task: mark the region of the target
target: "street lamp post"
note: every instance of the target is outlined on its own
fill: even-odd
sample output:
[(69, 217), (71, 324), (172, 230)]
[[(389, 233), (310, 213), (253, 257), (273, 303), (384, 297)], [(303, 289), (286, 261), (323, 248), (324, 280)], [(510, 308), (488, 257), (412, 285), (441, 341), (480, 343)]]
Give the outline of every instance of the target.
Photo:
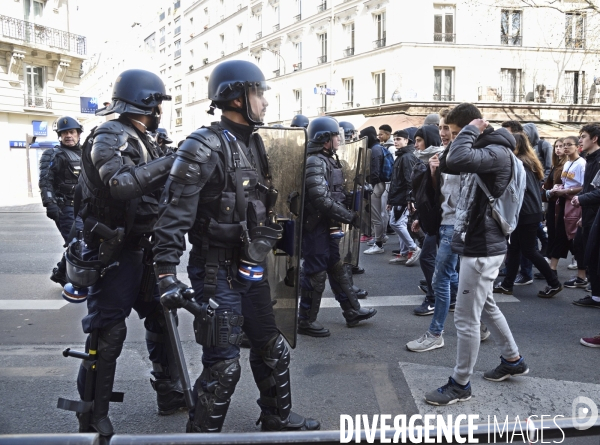
[(287, 74), (285, 73), (287, 72), (285, 59), (283, 58), (279, 52), (271, 50), (271, 49), (266, 47), (262, 47), (261, 50), (262, 51), (269, 51), (271, 52), (280, 58), (283, 62), (284, 72), (283, 74)]

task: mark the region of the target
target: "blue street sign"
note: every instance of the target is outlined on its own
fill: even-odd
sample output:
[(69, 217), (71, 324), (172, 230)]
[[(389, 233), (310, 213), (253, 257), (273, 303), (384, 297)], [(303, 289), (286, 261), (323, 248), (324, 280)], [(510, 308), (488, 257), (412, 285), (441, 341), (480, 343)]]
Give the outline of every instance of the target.
[(80, 105), (81, 113), (86, 114), (95, 114), (95, 113), (98, 109), (98, 99), (94, 97), (80, 97)]
[(46, 121), (32, 121), (33, 129), (33, 136), (47, 136), (48, 124)]

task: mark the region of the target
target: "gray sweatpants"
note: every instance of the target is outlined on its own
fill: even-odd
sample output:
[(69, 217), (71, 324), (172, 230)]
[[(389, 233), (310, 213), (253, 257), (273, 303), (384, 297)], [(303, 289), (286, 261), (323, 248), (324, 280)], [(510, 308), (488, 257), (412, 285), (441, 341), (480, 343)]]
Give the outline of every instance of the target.
[(386, 183), (382, 182), (375, 185), (371, 198), (371, 219), (375, 240), (377, 242), (382, 242), (386, 234), (388, 222), (388, 213), (386, 209), (388, 192), (386, 188)]
[(457, 332), (457, 358), (452, 379), (464, 386), (470, 381), (477, 358), (480, 345), (480, 323), (483, 322), (488, 328), (496, 344), (500, 346), (502, 356), (508, 360), (519, 356), (519, 351), (506, 320), (493, 298), (493, 286), (503, 260), (504, 255), (489, 257), (469, 257), (461, 256), (457, 299), (454, 319)]

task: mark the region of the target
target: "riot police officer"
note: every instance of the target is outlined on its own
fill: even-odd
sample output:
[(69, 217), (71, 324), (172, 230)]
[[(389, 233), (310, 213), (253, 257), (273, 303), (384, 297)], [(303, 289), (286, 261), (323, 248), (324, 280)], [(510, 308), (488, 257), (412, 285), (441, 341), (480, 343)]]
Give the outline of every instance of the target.
[[(187, 432), (221, 432), (232, 395), (240, 377), (240, 350), (241, 324), (251, 344), (250, 367), (260, 392), (259, 400), (261, 429), (268, 431), (297, 430), (315, 430), (320, 428), (319, 422), (292, 412), (289, 367), (290, 352), (275, 322), (264, 256), (273, 249), (275, 239), (268, 236), (277, 232), (276, 225), (269, 225), (267, 216), (274, 203), (265, 189), (271, 187), (269, 169), (278, 167), (268, 163), (262, 139), (254, 130), (262, 124), (268, 103), (264, 96), (267, 87), (263, 73), (256, 65), (246, 61), (232, 60), (220, 64), (213, 70), (208, 83), (208, 97), (212, 100), (210, 113), (215, 107), (222, 110), (221, 120), (191, 133), (180, 148), (161, 200), (156, 232), (157, 242), (154, 251), (162, 303), (169, 308), (184, 307), (182, 291), (188, 288), (176, 278), (176, 266), (185, 247), (184, 237), (187, 232), (191, 247), (188, 274), (196, 295), (195, 300), (206, 308), (207, 316), (195, 319), (196, 341), (203, 346), (202, 362), (204, 367), (194, 386), (195, 409), (190, 410)], [(220, 333), (215, 339), (213, 332)]]
[[(64, 116), (57, 119), (55, 130), (61, 144), (44, 152), (40, 159), (40, 165), (39, 186), (43, 205), (46, 209), (47, 216), (54, 221), (66, 244), (70, 241), (68, 236), (75, 219), (73, 202), (74, 196), (74, 190), (77, 183), (80, 171), (80, 161), (81, 153), (80, 138), (83, 128), (75, 118)], [(64, 256), (53, 270), (50, 279), (64, 287), (66, 283), (66, 265)], [(82, 218), (76, 217), (76, 225), (78, 230), (82, 230)]]
[(298, 114), (293, 117), (291, 122), (290, 125), (292, 127), (298, 127), (307, 128), (309, 124), (309, 120), (307, 116), (300, 114)]
[[(80, 422), (80, 432), (95, 431), (106, 437), (114, 433), (108, 414), (111, 400), (117, 359), (121, 353), (127, 330), (125, 320), (134, 308), (146, 329), (146, 341), (155, 379), (150, 381), (156, 391), (159, 414), (169, 414), (186, 405), (165, 330), (165, 320), (156, 285), (156, 278), (147, 272), (153, 270), (152, 263), (143, 259), (151, 251), (150, 236), (157, 218), (158, 199), (174, 160), (174, 155), (162, 157), (148, 133), (156, 130), (160, 121), (162, 101), (172, 99), (165, 94), (165, 85), (158, 76), (148, 71), (133, 69), (122, 72), (114, 84), (111, 104), (95, 113), (101, 116), (119, 112), (118, 119), (108, 121), (95, 128), (84, 146), (80, 179), (82, 215), (84, 221), (83, 238), (80, 257), (73, 258), (73, 244), (67, 252), (68, 277), (74, 282), (79, 281), (78, 273), (85, 273), (85, 266), (89, 264), (88, 272), (101, 263), (104, 276), (89, 288), (87, 299), (88, 314), (82, 320), (83, 332), (97, 336), (95, 370), (95, 391), (92, 404), (85, 405), (80, 402), (63, 408), (77, 411)], [(83, 401), (90, 363), (83, 359), (77, 382), (80, 395)], [(72, 261), (81, 267), (68, 269)], [(89, 424), (82, 424), (83, 417), (89, 419)], [(85, 349), (90, 350), (90, 335)]]
[(162, 155), (170, 154), (176, 151), (168, 145), (173, 143), (173, 140), (169, 138), (168, 131), (164, 128), (157, 128), (155, 139), (156, 143), (160, 149)]
[(356, 136), (357, 136), (355, 128), (353, 124), (349, 122), (345, 121), (339, 121), (339, 126), (344, 130), (344, 134), (345, 142), (349, 143), (357, 139)]
[(352, 199), (352, 195), (346, 196), (343, 186), (343, 172), (335, 153), (340, 144), (339, 125), (335, 119), (328, 117), (320, 117), (311, 121), (307, 129), (309, 140), (306, 167), (306, 195), (304, 203), (304, 215), (302, 241), (302, 254), (304, 261), (301, 279), (301, 299), (299, 312), (298, 333), (316, 337), (325, 337), (330, 335), (329, 331), (316, 321), (327, 276), (337, 301), (340, 303), (347, 326), (352, 327), (376, 314), (376, 310), (372, 308), (366, 309), (361, 307), (346, 268), (340, 258), (339, 241), (335, 234), (330, 232), (330, 228), (340, 223), (358, 225), (360, 218), (358, 214), (349, 210), (345, 204), (346, 198)]

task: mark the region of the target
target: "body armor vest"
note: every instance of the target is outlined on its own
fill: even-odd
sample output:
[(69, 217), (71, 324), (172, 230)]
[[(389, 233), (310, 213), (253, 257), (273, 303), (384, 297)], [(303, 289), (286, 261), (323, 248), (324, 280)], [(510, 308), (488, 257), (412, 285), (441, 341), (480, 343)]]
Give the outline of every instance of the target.
[[(82, 186), (83, 208), (81, 215), (84, 220), (89, 216), (114, 229), (118, 227), (125, 227), (126, 215), (131, 203), (115, 199), (111, 195), (109, 187), (103, 183), (98, 172), (91, 159), (91, 151), (93, 143), (94, 131), (86, 139), (82, 150), (80, 182)], [(141, 232), (151, 232), (158, 213), (158, 197), (153, 195), (143, 195), (137, 205), (135, 221), (137, 223), (141, 221), (143, 226), (147, 226), (150, 230), (141, 230)], [(122, 125), (128, 135), (128, 144), (139, 148), (140, 158), (136, 165), (149, 162), (155, 157), (153, 152), (147, 149), (145, 145), (132, 128)]]
[(56, 187), (55, 191), (59, 196), (63, 197), (68, 201), (73, 201), (74, 189), (77, 184), (81, 169), (81, 154), (80, 150), (75, 150), (69, 147), (65, 147), (61, 145), (61, 146), (54, 149), (56, 152), (55, 156), (61, 156), (65, 162), (63, 169), (56, 178)]
[[(331, 198), (339, 202), (343, 203), (345, 199), (344, 188), (344, 181), (343, 172), (340, 164), (336, 157), (328, 156), (321, 152), (311, 155), (317, 157), (322, 160), (325, 165), (325, 179), (328, 185)], [(305, 217), (319, 213), (319, 212), (312, 204), (309, 199), (305, 199)]]
[[(244, 218), (237, 211), (235, 168), (231, 144), (236, 144), (234, 140), (228, 141), (224, 134), (224, 129), (219, 125), (213, 125), (208, 128), (219, 136), (222, 147), (219, 151), (220, 160), (211, 179), (205, 185), (200, 194), (195, 222), (188, 235), (191, 243), (195, 248), (194, 254), (200, 253), (196, 249), (205, 249), (209, 247), (226, 248), (238, 248), (242, 246), (242, 227), (239, 223)], [(246, 218), (248, 229), (267, 224), (267, 213), (265, 196), (258, 191), (257, 184), (270, 185), (261, 173), (267, 168), (266, 156), (257, 135), (253, 134), (250, 138), (250, 143), (247, 148), (243, 141), (238, 140), (244, 191), (247, 202), (247, 211)]]

